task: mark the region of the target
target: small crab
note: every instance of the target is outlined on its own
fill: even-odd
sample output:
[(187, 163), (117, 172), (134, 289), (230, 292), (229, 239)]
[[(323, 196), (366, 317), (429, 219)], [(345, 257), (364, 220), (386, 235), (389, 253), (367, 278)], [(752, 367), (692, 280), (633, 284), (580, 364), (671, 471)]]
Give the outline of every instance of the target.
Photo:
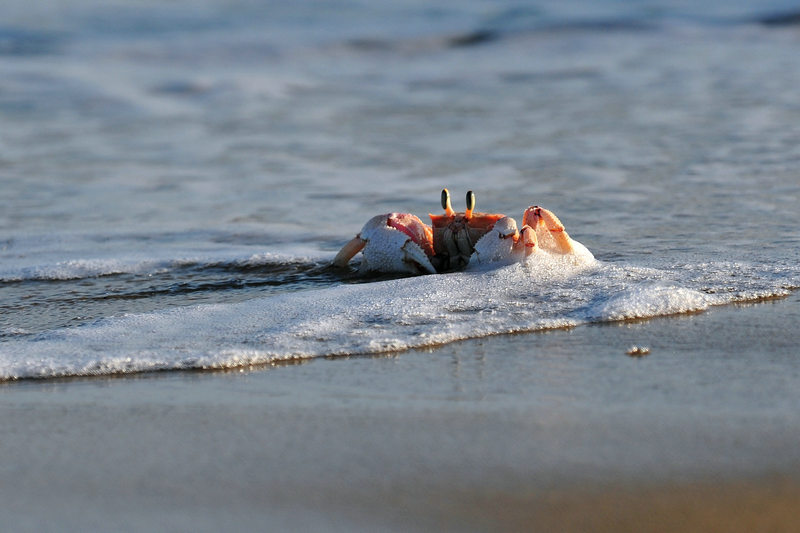
[(574, 254), (577, 248), (586, 249), (570, 238), (558, 218), (551, 212), (539, 206), (531, 206), (524, 212), (522, 229), (518, 228), (515, 220), (502, 214), (481, 213), (474, 211), (476, 197), (472, 191), (467, 191), (465, 212), (457, 212), (452, 209), (449, 190), (443, 189), (440, 201), (445, 212), (441, 215), (430, 214), (432, 225), (428, 226), (414, 215), (405, 213), (390, 213), (373, 217), (363, 227), (361, 231), (340, 250), (333, 260), (335, 266), (344, 267), (359, 251), (363, 252), (361, 271), (420, 273), (434, 273), (461, 270), (471, 263), (523, 260), (541, 248), (551, 253)]

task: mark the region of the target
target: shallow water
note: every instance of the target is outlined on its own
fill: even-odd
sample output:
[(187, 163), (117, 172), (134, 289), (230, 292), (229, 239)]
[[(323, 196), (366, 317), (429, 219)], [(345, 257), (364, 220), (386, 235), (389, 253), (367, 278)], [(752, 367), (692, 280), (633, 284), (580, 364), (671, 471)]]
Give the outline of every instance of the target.
[[(209, 0), (201, 3), (40, 3), (6, 2), (0, 9), (0, 362), (2, 379), (248, 365), (297, 358), (396, 351), (485, 336), (700, 311), (712, 306), (784, 296), (800, 286), (797, 164), (800, 159), (800, 108), (798, 101), (800, 32), (785, 4), (712, 3), (700, 8), (655, 1), (634, 9), (612, 3), (515, 5), (468, 2), (434, 9), (414, 2), (271, 4)], [(480, 209), (518, 215), (533, 202), (551, 208), (599, 262), (567, 266), (545, 259), (494, 269), (427, 277), (362, 279), (326, 267), (336, 251), (373, 214), (391, 211), (438, 212), (438, 192), (445, 185), (457, 195), (475, 189)]]

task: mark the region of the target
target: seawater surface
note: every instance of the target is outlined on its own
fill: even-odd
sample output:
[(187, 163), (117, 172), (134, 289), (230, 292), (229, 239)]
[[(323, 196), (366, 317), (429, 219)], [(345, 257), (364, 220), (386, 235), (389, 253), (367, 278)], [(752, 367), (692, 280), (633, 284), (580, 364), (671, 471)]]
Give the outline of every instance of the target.
[[(569, 3), (460, 2), (433, 7), (420, 2), (259, 2), (208, 0), (201, 2), (11, 2), (0, 7), (0, 376), (10, 379), (243, 366), (314, 357), (391, 352), (479, 337), (701, 311), (713, 306), (785, 296), (800, 287), (800, 181), (799, 28), (791, 5), (714, 2), (691, 8), (678, 2), (649, 2), (634, 8), (613, 2)], [(520, 216), (527, 205), (540, 204), (558, 213), (572, 236), (592, 250), (597, 261), (573, 262), (542, 255), (522, 264), (433, 276), (365, 278), (327, 266), (335, 253), (374, 214), (392, 211), (439, 212), (438, 193), (445, 185), (459, 198), (468, 188), (476, 191), (479, 209)]]

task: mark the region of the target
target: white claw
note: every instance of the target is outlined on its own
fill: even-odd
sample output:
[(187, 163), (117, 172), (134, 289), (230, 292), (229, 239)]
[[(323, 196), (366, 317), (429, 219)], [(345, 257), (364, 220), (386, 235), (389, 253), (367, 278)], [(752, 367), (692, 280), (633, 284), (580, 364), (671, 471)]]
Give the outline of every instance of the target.
[(419, 273), (423, 271), (429, 273), (436, 273), (435, 269), (422, 248), (410, 238), (407, 234), (388, 225), (390, 214), (376, 216), (369, 220), (362, 229), (359, 235), (365, 243), (363, 250), (362, 270), (385, 272), (398, 272)]
[(470, 260), (470, 264), (484, 264), (489, 263), (519, 261), (524, 257), (523, 247), (518, 246), (519, 234), (515, 219), (508, 217), (503, 217), (497, 221), (492, 229), (481, 237), (475, 245), (473, 254)]

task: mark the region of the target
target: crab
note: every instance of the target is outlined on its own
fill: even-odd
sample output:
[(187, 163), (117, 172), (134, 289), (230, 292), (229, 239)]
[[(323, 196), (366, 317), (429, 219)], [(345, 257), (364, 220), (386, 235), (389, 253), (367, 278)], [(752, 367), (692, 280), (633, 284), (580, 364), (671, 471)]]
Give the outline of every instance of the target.
[(472, 190), (466, 193), (466, 211), (458, 212), (452, 209), (449, 190), (442, 189), (441, 204), (445, 212), (441, 215), (430, 215), (432, 226), (423, 223), (416, 215), (405, 213), (391, 213), (375, 216), (368, 221), (357, 235), (342, 247), (333, 260), (333, 266), (345, 267), (358, 252), (363, 252), (361, 271), (395, 272), (418, 274), (447, 272), (461, 270), (471, 264), (520, 261), (541, 250), (554, 254), (566, 255), (579, 253), (586, 248), (570, 237), (555, 214), (540, 206), (530, 206), (523, 214), (522, 227), (518, 228), (515, 220), (502, 214), (474, 212), (475, 196)]

